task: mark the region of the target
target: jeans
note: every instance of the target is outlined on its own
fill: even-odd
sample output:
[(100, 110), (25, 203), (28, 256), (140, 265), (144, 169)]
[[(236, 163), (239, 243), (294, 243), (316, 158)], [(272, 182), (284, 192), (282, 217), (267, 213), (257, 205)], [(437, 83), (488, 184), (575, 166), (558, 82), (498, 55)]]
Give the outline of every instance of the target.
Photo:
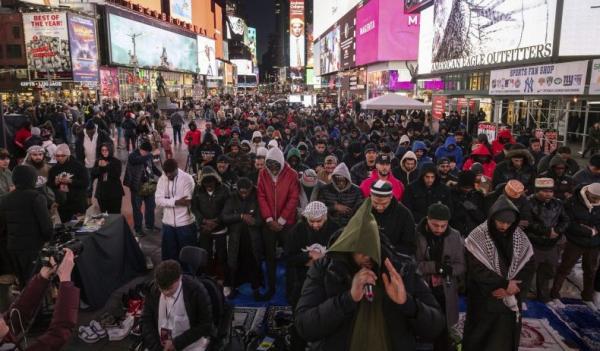
[(177, 145), (177, 143), (182, 144), (182, 138), (181, 136), (182, 126), (172, 126), (173, 130), (173, 139), (174, 145)]
[[(142, 231), (142, 222), (145, 217), (146, 227), (150, 228), (154, 228), (155, 216), (154, 212), (155, 210), (155, 200), (154, 195), (146, 196), (141, 196), (132, 191), (131, 196), (132, 209), (134, 221), (134, 229), (137, 233)], [(144, 213), (142, 216), (141, 208), (144, 203)]]
[(180, 227), (175, 227), (164, 224), (162, 226), (162, 238), (161, 253), (163, 261), (169, 259), (178, 260), (180, 251), (184, 246), (196, 246), (196, 225), (194, 223)]
[[(135, 149), (136, 145), (136, 136), (134, 135), (127, 135), (126, 133), (125, 138), (125, 142), (126, 148), (128, 152), (131, 150), (132, 151)], [(130, 145), (131, 145), (131, 149), (130, 149)]]

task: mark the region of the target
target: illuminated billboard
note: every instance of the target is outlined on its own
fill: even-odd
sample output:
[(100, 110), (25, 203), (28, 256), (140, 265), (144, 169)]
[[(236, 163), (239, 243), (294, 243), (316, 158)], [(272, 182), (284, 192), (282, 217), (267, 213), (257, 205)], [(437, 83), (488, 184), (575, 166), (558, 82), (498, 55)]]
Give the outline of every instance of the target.
[(170, 13), (171, 17), (188, 23), (192, 23), (192, 0), (170, 0)]
[(336, 26), (324, 36), (320, 40), (319, 59), (320, 63), (319, 66), (321, 75), (336, 72), (340, 70), (341, 61), (340, 42), (340, 27)]
[(246, 44), (250, 50), (252, 57), (253, 64), (256, 66), (257, 64), (257, 35), (256, 28), (248, 27), (247, 36), (248, 40)]
[(34, 78), (45, 78), (49, 75), (55, 78), (71, 78), (72, 72), (68, 35), (66, 13), (62, 12), (41, 12), (39, 13), (22, 13), (23, 21), (25, 45), (28, 68), (33, 74)]
[(237, 67), (237, 75), (253, 75), (253, 69), (252, 62), (251, 60), (241, 59), (231, 59), (233, 60), (229, 60)]
[(313, 2), (313, 32), (314, 38), (319, 38), (332, 26), (347, 13), (358, 4), (362, 0), (317, 0)]
[(600, 0), (572, 0), (565, 2), (562, 15), (562, 22), (560, 38), (560, 45), (559, 56), (593, 56), (600, 55), (600, 48), (597, 35), (589, 35), (593, 33), (597, 34), (600, 33)]
[(208, 76), (213, 77), (218, 75), (217, 63), (215, 55), (215, 41), (211, 39), (201, 36), (197, 36), (198, 50), (198, 62), (199, 74)]
[(305, 35), (304, 0), (290, 0), (290, 22), (289, 26), (290, 38), (290, 50), (289, 54), (290, 60), (290, 67), (295, 68), (304, 67), (305, 63)]
[(96, 35), (95, 20), (91, 18), (69, 14), (68, 19), (68, 30), (70, 38), (70, 47), (72, 60), (73, 80), (81, 82), (98, 82), (98, 53), (96, 41)]

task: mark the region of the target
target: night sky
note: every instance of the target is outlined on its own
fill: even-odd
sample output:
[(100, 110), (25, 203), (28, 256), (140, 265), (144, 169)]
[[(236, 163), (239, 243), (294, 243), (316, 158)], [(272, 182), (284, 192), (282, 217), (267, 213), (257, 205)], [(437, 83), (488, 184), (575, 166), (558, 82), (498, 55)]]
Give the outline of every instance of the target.
[(249, 26), (257, 28), (257, 39), (258, 43), (257, 52), (258, 60), (262, 61), (262, 55), (268, 50), (268, 35), (274, 32), (275, 23), (274, 4), (274, 0), (245, 0), (245, 9)]

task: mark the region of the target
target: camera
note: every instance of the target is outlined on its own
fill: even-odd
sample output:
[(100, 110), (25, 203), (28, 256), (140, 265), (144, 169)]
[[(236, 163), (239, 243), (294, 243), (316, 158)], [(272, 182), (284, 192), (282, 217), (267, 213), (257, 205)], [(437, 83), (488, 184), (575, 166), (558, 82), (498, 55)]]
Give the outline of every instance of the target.
[(62, 262), (65, 253), (64, 249), (69, 249), (73, 252), (75, 256), (79, 256), (83, 251), (83, 243), (75, 237), (73, 228), (61, 225), (54, 228), (54, 238), (42, 248), (39, 255), (39, 259), (42, 265), (49, 267), (52, 267), (50, 258), (54, 258), (55, 264), (58, 265)]

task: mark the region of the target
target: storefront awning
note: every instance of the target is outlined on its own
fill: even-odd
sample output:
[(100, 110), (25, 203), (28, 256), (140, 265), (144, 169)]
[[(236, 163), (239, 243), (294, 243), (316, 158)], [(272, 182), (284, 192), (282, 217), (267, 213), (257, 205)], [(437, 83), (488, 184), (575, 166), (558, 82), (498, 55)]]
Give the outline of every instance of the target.
[(430, 109), (431, 105), (423, 103), (423, 102), (403, 96), (395, 94), (388, 94), (377, 97), (361, 102), (361, 108), (368, 110), (400, 110), (404, 109), (411, 110), (421, 110)]

